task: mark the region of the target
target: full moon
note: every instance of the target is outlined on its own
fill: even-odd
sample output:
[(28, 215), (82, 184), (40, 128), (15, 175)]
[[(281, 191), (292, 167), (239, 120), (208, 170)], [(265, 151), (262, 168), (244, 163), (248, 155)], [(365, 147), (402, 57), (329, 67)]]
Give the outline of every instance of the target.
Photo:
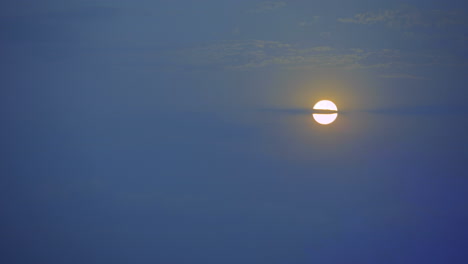
[[(324, 110), (325, 113), (315, 113), (314, 112), (313, 117), (317, 123), (318, 122), (319, 124), (326, 125), (330, 124), (335, 121), (336, 117), (337, 118), (338, 114), (336, 113), (338, 110), (335, 104), (332, 102), (328, 100), (321, 100), (314, 105), (313, 109), (316, 110)], [(330, 113), (326, 112), (330, 111)]]

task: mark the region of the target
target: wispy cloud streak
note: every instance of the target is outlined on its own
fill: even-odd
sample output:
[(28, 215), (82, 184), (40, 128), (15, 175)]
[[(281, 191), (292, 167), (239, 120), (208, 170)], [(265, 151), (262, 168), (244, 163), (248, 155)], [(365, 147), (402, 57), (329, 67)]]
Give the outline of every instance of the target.
[(282, 1), (265, 1), (260, 3), (256, 6), (256, 7), (247, 11), (247, 13), (262, 13), (269, 12), (273, 10), (281, 8), (287, 5), (286, 4), (286, 3)]
[(423, 27), (434, 27), (441, 28), (456, 25), (461, 25), (468, 26), (468, 21), (465, 14), (461, 11), (453, 10), (448, 11), (444, 10), (434, 10), (424, 11), (408, 6), (404, 6), (398, 9), (389, 9), (355, 14), (353, 17), (343, 18), (339, 18), (338, 21), (344, 23), (360, 24), (364, 25), (383, 24), (390, 28), (400, 28)]
[[(398, 107), (380, 108), (339, 110), (338, 113), (341, 114), (364, 114), (387, 115), (426, 115), (430, 116), (451, 115), (468, 115), (468, 110), (466, 107), (456, 106), (415, 106), (413, 107)], [(305, 108), (261, 108), (256, 111), (275, 114), (290, 115), (308, 115), (316, 113), (325, 114), (335, 113), (334, 111), (324, 110), (317, 110)]]

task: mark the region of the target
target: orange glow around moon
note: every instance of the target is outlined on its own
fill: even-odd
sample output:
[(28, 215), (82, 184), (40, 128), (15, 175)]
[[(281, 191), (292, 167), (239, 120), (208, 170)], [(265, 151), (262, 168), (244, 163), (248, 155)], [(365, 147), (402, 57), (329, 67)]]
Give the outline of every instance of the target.
[[(318, 122), (319, 124), (326, 125), (330, 124), (335, 121), (338, 115), (337, 113), (315, 113), (314, 112), (313, 117), (317, 123)], [(334, 112), (338, 111), (336, 105), (332, 102), (328, 100), (321, 100), (314, 105), (313, 109), (316, 110), (329, 110)]]

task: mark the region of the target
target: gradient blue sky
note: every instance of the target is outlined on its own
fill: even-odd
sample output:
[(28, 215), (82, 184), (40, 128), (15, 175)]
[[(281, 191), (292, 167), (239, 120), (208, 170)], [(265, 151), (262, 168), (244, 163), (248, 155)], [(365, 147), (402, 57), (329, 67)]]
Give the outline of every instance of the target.
[[(20, 0), (0, 2), (0, 127), (0, 263), (77, 263), (244, 264), (435, 263), (468, 263), (468, 174), (465, 167), (468, 160), (468, 3), (464, 1), (305, 0), (285, 1), (222, 0), (190, 1), (68, 0)], [(336, 122), (328, 126), (317, 125), (307, 111), (320, 99), (333, 100), (341, 111)]]

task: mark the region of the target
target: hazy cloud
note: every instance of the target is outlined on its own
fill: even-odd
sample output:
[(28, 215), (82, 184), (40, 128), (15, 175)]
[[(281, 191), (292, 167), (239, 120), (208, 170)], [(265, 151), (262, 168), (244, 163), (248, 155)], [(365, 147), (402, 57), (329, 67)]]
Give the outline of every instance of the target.
[(224, 68), (242, 70), (266, 67), (271, 66), (289, 67), (310, 66), (333, 67), (355, 67), (359, 62), (369, 54), (349, 51), (330, 53), (333, 49), (327, 46), (300, 47), (296, 45), (274, 41), (251, 40), (245, 41), (226, 41), (202, 47), (180, 51), (178, 57), (186, 63), (192, 63), (198, 65), (218, 65)]
[(263, 13), (271, 11), (286, 6), (286, 3), (281, 1), (266, 1), (259, 3), (256, 7), (247, 11), (247, 13)]
[(320, 46), (312, 48), (313, 50), (318, 52), (331, 51), (332, 49), (331, 47), (327, 46)]
[(439, 28), (452, 25), (468, 25), (468, 21), (465, 13), (458, 11), (447, 11), (439, 10), (423, 11), (406, 6), (399, 9), (392, 9), (368, 12), (355, 14), (353, 17), (347, 18), (339, 18), (338, 21), (344, 23), (350, 23), (367, 25), (378, 24), (382, 24), (391, 28), (407, 28), (420, 26), (425, 27), (434, 27)]
[(401, 19), (400, 15), (400, 11), (396, 10), (383, 10), (385, 11), (360, 13), (355, 15), (351, 18), (339, 18), (338, 20), (339, 22), (348, 23), (364, 24), (387, 23), (394, 23), (395, 20), (400, 19)]
[(276, 108), (273, 107), (269, 108), (265, 108), (255, 109), (255, 110), (260, 112), (277, 114), (294, 115), (308, 115), (316, 113), (319, 114), (332, 114), (337, 112), (342, 113), (342, 111), (325, 110), (321, 110), (309, 108)]
[[(451, 115), (466, 115), (467, 113), (466, 109), (460, 105), (418, 105), (420, 106), (399, 107), (379, 108), (357, 109), (340, 109), (338, 112), (339, 115), (349, 115), (365, 113), (380, 115), (426, 115), (430, 116)], [(321, 113), (326, 114), (333, 113), (326, 110), (317, 110), (310, 108), (282, 108), (273, 107), (267, 108), (254, 109), (259, 112), (268, 113), (279, 115), (284, 115), (297, 116), (303, 115), (307, 116), (316, 113)]]
[(338, 49), (328, 46), (313, 46), (309, 47), (275, 41), (253, 40), (234, 40), (214, 43), (209, 45), (186, 49), (177, 51), (172, 60), (178, 64), (190, 65), (198, 67), (211, 67), (236, 70), (245, 70), (269, 67), (279, 67), (289, 69), (335, 68), (354, 69), (372, 69), (379, 70), (382, 78), (403, 78), (420, 79), (423, 78), (409, 73), (401, 74), (394, 74), (395, 71), (409, 71), (416, 67), (428, 67), (436, 65), (453, 65), (453, 57), (438, 55), (429, 52), (407, 53), (397, 50), (386, 49), (378, 50), (372, 50), (355, 48), (345, 49)]
[(311, 26), (315, 24), (319, 21), (320, 17), (321, 16), (313, 16), (312, 19), (305, 19), (300, 22), (299, 21), (299, 26), (304, 27)]
[(321, 32), (320, 35), (321, 38), (325, 39), (329, 39), (332, 35), (332, 33), (330, 32)]
[(407, 79), (422, 80), (426, 79), (426, 78), (419, 76), (408, 74), (386, 74), (382, 75), (379, 75), (380, 78), (391, 79)]

